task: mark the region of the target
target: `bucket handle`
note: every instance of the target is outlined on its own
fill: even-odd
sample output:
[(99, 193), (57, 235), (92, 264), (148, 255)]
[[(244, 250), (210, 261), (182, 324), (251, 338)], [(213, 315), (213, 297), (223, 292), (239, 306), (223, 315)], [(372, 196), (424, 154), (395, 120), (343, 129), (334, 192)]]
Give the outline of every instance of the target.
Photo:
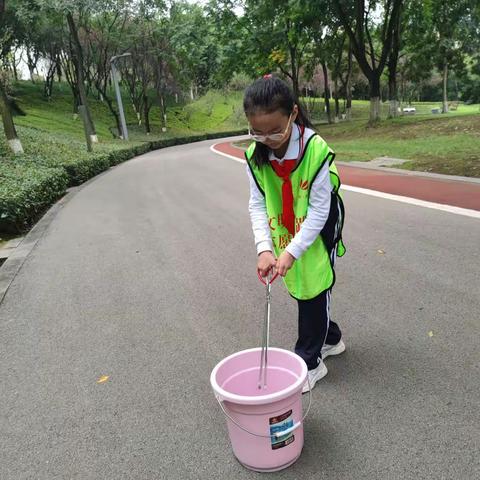
[(216, 398), (225, 416), (233, 423), (242, 430), (254, 436), (258, 437), (267, 438), (271, 439), (272, 437), (277, 438), (289, 434), (298, 428), (303, 422), (307, 416), (310, 410), (312, 400), (311, 387), (309, 379), (307, 374), (307, 380), (309, 387), (309, 392), (308, 390), (309, 397), (307, 409), (301, 420), (290, 427), (284, 430), (275, 433), (271, 435), (265, 435), (259, 434), (252, 432), (246, 428), (241, 425), (230, 416), (225, 409), (222, 401), (221, 401), (217, 395)]

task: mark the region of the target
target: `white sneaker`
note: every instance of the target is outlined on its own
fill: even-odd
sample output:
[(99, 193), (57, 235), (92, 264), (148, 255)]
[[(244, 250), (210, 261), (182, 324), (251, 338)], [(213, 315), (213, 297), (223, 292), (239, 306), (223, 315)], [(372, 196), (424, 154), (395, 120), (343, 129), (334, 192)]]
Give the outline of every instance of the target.
[(304, 387), (303, 385), (302, 393), (306, 393), (311, 389), (313, 389), (317, 381), (321, 379), (327, 375), (328, 371), (326, 366), (321, 359), (319, 365), (314, 369), (308, 371), (308, 378), (309, 382), (305, 382)]
[(324, 345), (321, 350), (322, 359), (324, 359), (329, 356), (338, 355), (344, 352), (345, 350), (345, 345), (344, 343), (341, 339), (336, 345), (332, 345), (324, 344)]

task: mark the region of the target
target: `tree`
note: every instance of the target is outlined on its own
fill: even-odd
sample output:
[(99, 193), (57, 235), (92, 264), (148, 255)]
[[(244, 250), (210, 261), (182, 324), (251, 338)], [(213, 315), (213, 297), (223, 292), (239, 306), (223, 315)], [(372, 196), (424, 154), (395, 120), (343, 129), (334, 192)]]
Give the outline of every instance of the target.
[(125, 32), (125, 27), (129, 16), (129, 12), (123, 1), (117, 1), (113, 3), (107, 2), (101, 2), (97, 5), (98, 11), (93, 14), (90, 23), (85, 26), (83, 42), (89, 55), (88, 67), (89, 79), (89, 84), (93, 86), (97, 91), (102, 101), (106, 103), (108, 108), (115, 120), (117, 129), (119, 135), (122, 133), (119, 114), (115, 106), (114, 98), (110, 94), (110, 77), (111, 73), (110, 62), (111, 58), (125, 50), (122, 44), (123, 36)]
[(307, 79), (311, 79), (319, 64), (322, 70), (324, 90), (324, 102), (328, 123), (332, 123), (332, 119), (330, 103), (331, 91), (330, 91), (329, 68), (333, 63), (333, 59), (334, 55), (333, 51), (334, 43), (333, 39), (336, 31), (335, 25), (328, 25), (329, 15), (318, 15), (317, 11), (328, 12), (328, 4), (323, 0), (318, 0), (315, 2), (301, 1), (300, 5), (303, 9), (305, 17), (305, 21), (309, 21), (310, 41), (311, 47), (307, 53), (307, 58), (304, 72)]
[[(6, 73), (0, 70), (0, 114), (2, 119), (5, 135), (7, 139), (7, 142), (15, 155), (23, 153), (23, 148), (20, 140), (17, 135), (10, 107), (6, 89)], [(6, 21), (6, 0), (0, 0), (0, 31), (3, 31), (5, 35), (0, 42), (0, 50), (2, 53), (2, 60), (5, 51), (9, 52), (12, 39), (12, 34)]]
[(398, 99), (397, 76), (397, 69), (401, 46), (401, 41), (403, 36), (402, 27), (402, 5), (393, 25), (392, 40), (392, 47), (388, 56), (387, 66), (388, 68), (388, 92), (390, 105), (389, 112), (389, 116), (390, 118), (398, 116)]
[(427, 9), (430, 5), (433, 31), (436, 38), (436, 43), (438, 47), (435, 58), (439, 69), (442, 73), (443, 79), (443, 90), (442, 113), (447, 113), (449, 109), (448, 104), (448, 94), (447, 90), (448, 82), (448, 77), (450, 69), (457, 70), (461, 70), (465, 67), (464, 58), (464, 54), (466, 47), (464, 41), (468, 36), (466, 20), (470, 12), (470, 2), (467, 0), (458, 0), (454, 1), (442, 0), (431, 0), (427, 4)]
[[(175, 42), (174, 35), (179, 31), (172, 18), (172, 12), (176, 4), (169, 11), (163, 2), (157, 2), (141, 1), (136, 4), (134, 13), (126, 26), (125, 35), (126, 42), (129, 46), (128, 50), (132, 55), (131, 59), (122, 70), (122, 76), (125, 81), (140, 124), (143, 120), (146, 132), (150, 134), (150, 111), (155, 104), (159, 105), (162, 130), (166, 130), (166, 118), (167, 96), (178, 92), (180, 65), (184, 59), (181, 55), (181, 45)], [(193, 44), (191, 55), (195, 55), (195, 48)], [(191, 85), (187, 80), (184, 85)], [(185, 72), (185, 78), (189, 78)]]
[(14, 154), (18, 154), (23, 153), (23, 148), (20, 140), (17, 135), (7, 95), (4, 79), (0, 78), (0, 112), (4, 128), (5, 135), (7, 139), (7, 142)]
[(48, 15), (46, 14), (42, 0), (18, 0), (15, 6), (16, 15), (19, 19), (15, 33), (17, 48), (25, 54), (32, 82), (35, 81), (34, 73), (40, 60), (46, 69), (46, 73), (44, 81), (44, 96), (49, 100), (52, 94), (54, 76), (58, 69), (60, 58), (60, 53), (64, 46), (62, 42), (63, 38), (63, 17), (59, 17), (58, 13), (50, 11)]
[[(344, 62), (342, 62), (345, 52), (345, 45), (347, 38), (346, 32), (342, 31), (335, 36), (333, 40), (335, 48), (331, 49), (336, 53), (333, 64), (332, 72), (332, 76), (334, 83), (334, 95), (333, 93), (335, 104), (335, 122), (339, 122), (340, 112), (340, 96), (341, 94), (339, 82), (342, 82), (342, 72), (344, 68)], [(351, 75), (351, 66), (347, 71), (347, 75)], [(346, 90), (345, 92), (344, 91), (346, 97)], [(350, 101), (351, 103), (351, 96)]]
[(86, 118), (85, 121), (91, 141), (94, 143), (98, 142), (94, 124), (88, 104), (87, 95), (85, 90), (84, 77), (84, 71), (83, 50), (80, 42), (76, 23), (71, 12), (67, 11), (66, 16), (73, 45), (72, 56), (73, 63), (74, 63), (80, 102), (85, 109), (85, 114)]
[[(254, 77), (277, 69), (291, 81), (294, 93), (300, 96), (299, 81), (300, 73), (312, 48), (312, 18), (306, 12), (303, 3), (299, 1), (252, 0), (240, 1), (212, 1), (211, 10), (224, 34), (223, 41), (228, 42), (233, 31), (237, 31), (234, 35), (236, 48), (226, 52), (230, 57), (231, 72), (242, 71)], [(236, 9), (242, 9), (242, 14), (235, 13)]]
[(60, 58), (63, 70), (67, 79), (71, 86), (75, 101), (74, 107), (84, 106), (83, 110), (85, 117), (85, 122), (86, 134), (89, 136), (92, 143), (98, 142), (97, 135), (88, 102), (87, 94), (85, 86), (85, 81), (88, 74), (84, 58), (84, 50), (80, 40), (79, 31), (80, 27), (86, 23), (90, 13), (95, 11), (95, 7), (99, 5), (97, 0), (37, 0), (42, 9), (43, 14), (50, 15), (62, 15), (65, 19), (67, 24), (69, 35), (65, 40), (67, 44), (61, 53)]
[[(314, 46), (312, 55), (310, 61), (310, 67), (306, 71), (307, 75), (315, 69), (319, 63), (321, 67), (323, 75), (325, 108), (328, 122), (333, 123), (330, 102), (331, 93), (329, 73), (334, 83), (334, 90), (333, 94), (335, 102), (335, 121), (339, 120), (339, 81), (341, 73), (342, 61), (344, 47), (346, 36), (343, 30), (334, 24), (327, 26), (329, 15), (322, 16), (315, 24), (313, 40)], [(322, 11), (328, 12), (326, 8)]]
[(175, 2), (169, 12), (169, 19), (171, 35), (170, 40), (171, 47), (174, 51), (178, 70), (178, 83), (184, 88), (190, 90), (192, 100), (195, 91), (204, 90), (211, 86), (223, 86), (222, 80), (218, 78), (217, 73), (219, 64), (218, 60), (221, 56), (221, 46), (215, 41), (214, 30), (211, 20), (206, 15), (205, 9), (200, 6), (185, 2)]
[(176, 73), (178, 66), (175, 56), (175, 51), (170, 41), (172, 33), (172, 25), (166, 18), (158, 22), (151, 38), (151, 54), (149, 55), (154, 69), (154, 86), (158, 104), (160, 108), (162, 131), (166, 131), (167, 125), (167, 95), (174, 93), (177, 85), (176, 79), (177, 77)]
[(480, 2), (476, 1), (472, 1), (472, 8), (467, 20), (467, 29), (468, 37), (465, 41), (469, 46), (469, 50), (465, 57), (465, 63), (466, 67), (461, 79), (462, 80), (461, 93), (463, 100), (472, 103), (480, 103)]
[[(397, 65), (397, 71), (400, 81), (400, 88), (397, 94), (402, 102), (406, 100), (411, 100), (414, 94), (419, 95), (423, 84), (432, 77), (432, 71), (435, 65), (434, 57), (437, 46), (433, 32), (431, 21), (431, 13), (424, 0), (408, 0), (405, 5), (404, 12), (404, 26), (402, 32), (402, 44), (401, 51)], [(410, 92), (407, 94), (407, 84), (411, 85)]]
[(339, 78), (342, 85), (342, 91), (344, 98), (344, 111), (346, 120), (351, 120), (352, 98), (352, 90), (353, 62), (353, 54), (350, 42), (348, 38), (348, 45), (346, 59), (346, 65), (344, 60), (343, 67), (339, 67)]
[(373, 9), (379, 4), (374, 1), (356, 0), (350, 3), (345, 0), (332, 0), (339, 19), (350, 39), (353, 53), (362, 71), (368, 80), (370, 92), (370, 122), (380, 120), (380, 80), (393, 44), (394, 29), (401, 11), (403, 0), (384, 0), (383, 5), (383, 21), (379, 28), (379, 46), (376, 53), (372, 33), (375, 26), (372, 20)]
[(149, 54), (153, 26), (154, 20), (145, 15), (145, 12), (139, 11), (127, 22), (125, 34), (125, 39), (129, 46), (129, 52), (132, 54), (128, 62), (124, 62), (121, 66), (122, 78), (125, 82), (129, 93), (132, 104), (136, 114), (139, 125), (143, 122), (145, 130), (147, 134), (151, 132), (150, 121), (150, 111), (153, 105), (154, 100), (149, 93), (149, 89), (153, 86), (154, 80), (154, 70), (150, 61)]

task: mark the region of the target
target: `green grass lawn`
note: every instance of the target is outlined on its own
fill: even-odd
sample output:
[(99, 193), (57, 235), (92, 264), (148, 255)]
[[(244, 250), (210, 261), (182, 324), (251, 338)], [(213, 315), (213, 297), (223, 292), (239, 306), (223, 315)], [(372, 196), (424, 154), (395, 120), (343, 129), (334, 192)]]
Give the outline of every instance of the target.
[[(329, 125), (325, 123), (322, 100), (314, 99), (310, 104), (316, 120), (321, 123), (317, 129), (337, 153), (337, 159), (345, 161), (367, 161), (380, 156), (387, 156), (409, 160), (402, 168), (479, 177), (480, 173), (480, 105), (459, 105), (457, 110), (444, 115), (431, 113), (432, 108), (438, 108), (440, 103), (413, 103), (417, 110), (416, 114), (383, 121), (372, 127), (367, 126), (369, 111), (369, 101), (353, 101), (352, 121)], [(204, 96), (193, 102), (182, 105), (173, 103), (168, 108), (166, 133), (161, 132), (159, 109), (154, 107), (151, 114), (152, 133), (148, 136), (137, 123), (135, 113), (125, 94), (126, 118), (129, 125), (129, 143), (113, 138), (110, 130), (115, 124), (107, 106), (92, 96), (90, 103), (100, 143), (94, 146), (96, 151), (109, 151), (155, 139), (217, 131), (225, 131), (246, 127), (246, 122), (242, 109), (242, 92), (236, 92), (226, 95), (218, 91), (210, 91)], [(40, 154), (44, 155), (66, 154), (70, 151), (85, 151), (85, 141), (81, 120), (73, 115), (72, 98), (67, 84), (55, 84), (51, 102), (43, 98), (42, 85), (23, 81), (15, 84), (14, 93), (20, 107), (26, 112), (27, 116), (16, 116), (15, 121), (27, 155)], [(3, 131), (0, 135), (0, 158), (12, 156), (3, 140)], [(388, 112), (388, 103), (383, 103), (381, 115), (386, 116)]]
[[(374, 126), (367, 126), (365, 118), (330, 125), (326, 124), (317, 125), (317, 130), (337, 154), (337, 161), (366, 161), (385, 156), (408, 160), (398, 168), (465, 176), (480, 177), (480, 117), (478, 105), (460, 105), (456, 111), (444, 115), (424, 113), (399, 117), (395, 119), (387, 119)], [(417, 104), (417, 111), (430, 112), (432, 106), (436, 108), (436, 104)], [(353, 110), (363, 108), (368, 116), (368, 105), (354, 103)]]
[[(21, 81), (14, 84), (13, 95), (17, 104), (26, 115), (15, 115), (14, 120), (25, 154), (14, 157), (5, 140), (3, 129), (0, 129), (0, 159), (13, 165), (28, 164), (48, 164), (53, 167), (60, 162), (91, 159), (92, 155), (86, 151), (85, 136), (81, 119), (73, 113), (72, 96), (68, 84), (55, 84), (51, 101), (44, 98), (42, 84)], [(151, 111), (151, 133), (146, 135), (143, 125), (139, 125), (133, 108), (124, 92), (124, 101), (130, 141), (124, 141), (113, 136), (112, 132), (115, 128), (115, 121), (106, 104), (90, 95), (89, 102), (99, 142), (93, 145), (94, 154), (102, 154), (144, 144), (153, 141), (206, 133), (236, 130), (246, 125), (241, 108), (241, 93), (224, 96), (219, 92), (210, 92), (197, 101), (181, 106), (174, 103), (168, 110), (167, 131), (162, 133), (159, 112), (159, 108), (153, 107)]]
[[(439, 117), (443, 114), (433, 114), (432, 109), (441, 109), (441, 103), (437, 102), (413, 102), (410, 104), (403, 104), (402, 108), (408, 106), (412, 106), (416, 108), (416, 113), (410, 116), (417, 118), (425, 116), (432, 117)], [(327, 117), (324, 108), (324, 99), (311, 99), (301, 98), (305, 105), (310, 106), (310, 115), (315, 122), (327, 122)], [(367, 100), (353, 100), (352, 111), (352, 120), (361, 120), (368, 121), (370, 110), (370, 102)], [(457, 108), (449, 112), (447, 116), (459, 116), (480, 113), (480, 105), (467, 105), (459, 104)], [(387, 119), (389, 112), (389, 102), (383, 102), (380, 106), (381, 119)], [(330, 105), (333, 116), (334, 110), (334, 101), (330, 101)], [(343, 107), (343, 99), (340, 103), (341, 110)]]
[[(173, 101), (167, 110), (167, 133), (162, 133), (159, 108), (152, 107), (150, 118), (152, 133), (147, 136), (142, 125), (138, 125), (136, 114), (124, 91), (122, 92), (130, 139), (134, 142), (140, 142), (158, 138), (167, 138), (180, 135), (232, 130), (245, 127), (246, 125), (241, 105), (242, 92), (231, 93), (227, 96), (213, 90), (195, 101), (185, 105), (176, 105)], [(38, 84), (34, 85), (30, 82), (16, 82), (14, 89), (14, 94), (18, 104), (28, 115), (15, 117), (15, 124), (21, 127), (30, 127), (62, 138), (66, 137), (84, 142), (84, 133), (81, 119), (73, 113), (71, 92), (67, 84), (55, 84), (51, 101), (47, 100), (43, 97), (42, 85)], [(114, 128), (115, 122), (106, 104), (90, 96), (90, 107), (99, 139), (101, 143), (123, 142), (113, 137), (110, 129)]]
[(384, 156), (410, 160), (399, 168), (403, 168), (456, 175), (480, 177), (480, 115), (459, 112), (451, 116), (417, 117), (409, 116), (385, 121), (374, 127), (365, 126), (362, 122), (356, 122), (318, 127), (319, 132), (337, 153), (337, 159), (344, 161), (365, 161)]

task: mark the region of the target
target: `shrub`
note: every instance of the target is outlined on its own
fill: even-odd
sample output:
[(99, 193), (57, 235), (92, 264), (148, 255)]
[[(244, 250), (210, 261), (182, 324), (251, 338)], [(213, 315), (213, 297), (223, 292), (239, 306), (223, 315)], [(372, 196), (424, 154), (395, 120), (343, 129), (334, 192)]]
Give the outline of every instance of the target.
[(35, 165), (14, 164), (8, 161), (0, 163), (0, 232), (15, 233), (21, 232), (28, 228), (44, 211), (48, 207), (61, 197), (66, 191), (69, 179), (64, 169), (43, 167)]

